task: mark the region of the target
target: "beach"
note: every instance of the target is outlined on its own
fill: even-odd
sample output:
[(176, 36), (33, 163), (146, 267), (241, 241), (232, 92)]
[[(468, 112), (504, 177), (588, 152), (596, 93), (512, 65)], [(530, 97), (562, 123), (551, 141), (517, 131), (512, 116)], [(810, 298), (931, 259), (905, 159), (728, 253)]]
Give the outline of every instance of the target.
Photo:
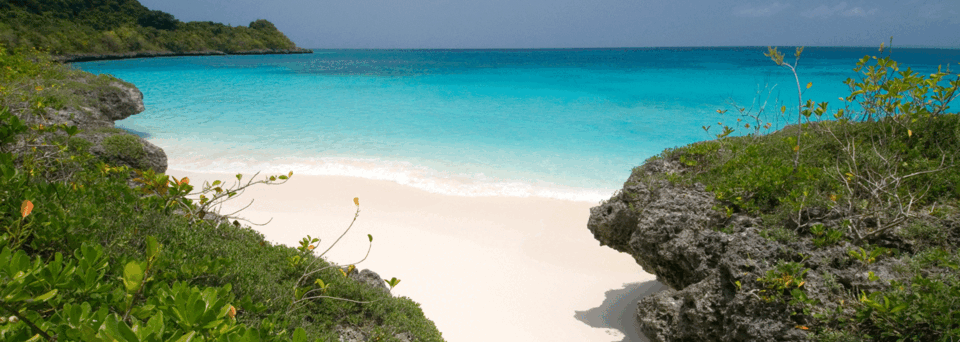
[[(361, 212), (352, 229), (326, 256), (332, 263), (347, 264), (361, 260), (368, 248), (367, 233), (374, 237), (370, 256), (357, 268), (373, 270), (386, 280), (395, 277), (402, 280), (392, 291), (395, 296), (406, 296), (419, 303), (426, 316), (434, 321), (447, 341), (645, 341), (637, 336), (633, 314), (637, 298), (662, 288), (653, 276), (643, 271), (630, 256), (599, 245), (586, 227), (590, 207), (596, 203), (529, 197), (484, 196), (476, 197), (441, 195), (387, 181), (340, 176), (294, 175), (286, 184), (271, 186), (261, 185), (252, 187), (241, 196), (225, 205), (222, 212), (227, 213), (254, 202), (239, 215), (256, 223), (271, 222), (262, 226), (251, 226), (272, 242), (292, 246), (307, 235), (320, 238), (319, 251), (326, 250), (349, 225), (356, 210), (353, 199), (358, 196)], [(235, 181), (235, 175), (179, 171), (174, 168), (166, 173), (178, 178), (187, 176), (195, 187), (212, 180)]]

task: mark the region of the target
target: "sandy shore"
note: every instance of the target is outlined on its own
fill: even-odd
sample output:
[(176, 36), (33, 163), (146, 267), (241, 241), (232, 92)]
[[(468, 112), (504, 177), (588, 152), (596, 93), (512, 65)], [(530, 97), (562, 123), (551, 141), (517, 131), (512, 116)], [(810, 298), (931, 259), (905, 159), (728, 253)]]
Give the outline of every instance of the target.
[[(353, 229), (328, 255), (332, 261), (344, 264), (360, 260), (367, 249), (366, 233), (374, 235), (373, 249), (368, 259), (357, 267), (374, 270), (386, 279), (397, 276), (402, 282), (392, 291), (395, 295), (409, 297), (420, 304), (427, 317), (433, 320), (448, 341), (623, 341), (646, 340), (637, 335), (632, 321), (636, 298), (659, 289), (654, 276), (643, 272), (630, 256), (599, 245), (586, 228), (591, 203), (534, 198), (496, 197), (467, 197), (439, 195), (390, 182), (347, 177), (295, 175), (287, 184), (276, 186), (258, 186), (245, 193), (231, 208), (256, 200), (242, 215), (256, 222), (273, 221), (257, 228), (272, 242), (294, 245), (307, 234), (322, 238), (319, 250), (325, 250), (349, 224), (355, 209), (352, 199), (359, 196), (361, 213)], [(205, 180), (235, 180), (234, 175), (202, 174), (174, 170), (167, 173), (176, 177), (189, 176), (193, 185), (200, 185)]]

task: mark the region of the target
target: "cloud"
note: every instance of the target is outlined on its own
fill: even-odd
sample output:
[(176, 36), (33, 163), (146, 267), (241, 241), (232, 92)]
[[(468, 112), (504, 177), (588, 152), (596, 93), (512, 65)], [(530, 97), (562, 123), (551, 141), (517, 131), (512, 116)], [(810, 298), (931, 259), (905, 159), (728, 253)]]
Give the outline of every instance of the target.
[(742, 7), (734, 11), (736, 15), (744, 17), (768, 17), (782, 11), (791, 6), (788, 4), (782, 4), (779, 2), (773, 2), (773, 3), (765, 5), (746, 7)]
[(948, 20), (950, 24), (956, 24), (960, 23), (960, 15), (958, 15), (958, 10), (960, 10), (960, 6), (952, 5), (958, 9), (948, 8), (943, 4), (925, 4), (918, 9), (918, 16), (922, 19), (937, 22)]
[(867, 10), (858, 6), (854, 7), (848, 9), (846, 2), (841, 2), (833, 7), (829, 7), (825, 5), (821, 5), (815, 8), (801, 12), (801, 15), (810, 18), (828, 18), (837, 15), (847, 17), (864, 17), (874, 15), (878, 10), (875, 8)]

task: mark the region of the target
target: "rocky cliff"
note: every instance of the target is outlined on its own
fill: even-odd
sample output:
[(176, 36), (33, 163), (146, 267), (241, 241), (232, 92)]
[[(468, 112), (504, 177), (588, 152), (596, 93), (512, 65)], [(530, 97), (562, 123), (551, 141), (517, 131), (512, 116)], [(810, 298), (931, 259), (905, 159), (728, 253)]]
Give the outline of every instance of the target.
[[(895, 271), (904, 264), (902, 259), (877, 257), (876, 261), (859, 262), (848, 253), (857, 247), (843, 241), (831, 246), (813, 247), (809, 226), (839, 227), (843, 218), (816, 207), (800, 212), (802, 226), (785, 226), (800, 233), (795, 241), (780, 241), (762, 236), (761, 218), (735, 213), (730, 215), (717, 209), (719, 202), (702, 184), (687, 185), (671, 182), (671, 175), (685, 172), (684, 164), (668, 159), (651, 159), (636, 169), (619, 192), (599, 206), (592, 208), (588, 227), (600, 244), (631, 255), (644, 270), (657, 276), (658, 280), (671, 288), (640, 300), (637, 318), (642, 331), (654, 341), (800, 341), (809, 339), (809, 327), (816, 326), (812, 314), (849, 313), (856, 309), (857, 295), (883, 289), (893, 280), (907, 277)], [(912, 250), (910, 240), (890, 236), (872, 242), (908, 253)], [(947, 218), (936, 223), (952, 234), (943, 238), (956, 242), (960, 231), (957, 219)], [(800, 291), (791, 296), (792, 288)]]
[[(106, 76), (99, 77), (84, 73), (70, 80), (70, 84), (60, 90), (70, 93), (67, 97), (74, 100), (57, 107), (45, 107), (40, 113), (24, 108), (15, 109), (13, 113), (30, 126), (41, 125), (51, 126), (61, 124), (78, 127), (79, 133), (74, 137), (89, 142), (88, 151), (106, 162), (116, 165), (125, 165), (140, 169), (152, 169), (157, 172), (165, 172), (167, 168), (167, 157), (163, 150), (155, 145), (124, 130), (115, 128), (114, 122), (142, 112), (144, 108), (142, 93), (133, 85), (116, 79), (104, 80)], [(26, 147), (26, 143), (20, 142), (20, 148)]]

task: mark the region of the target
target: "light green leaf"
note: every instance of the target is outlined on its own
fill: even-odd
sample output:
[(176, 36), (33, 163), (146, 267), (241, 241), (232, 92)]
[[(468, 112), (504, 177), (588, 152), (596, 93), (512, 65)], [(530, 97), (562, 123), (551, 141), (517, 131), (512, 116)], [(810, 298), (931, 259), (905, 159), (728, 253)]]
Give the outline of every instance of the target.
[(193, 340), (197, 333), (196, 331), (191, 331), (178, 339), (177, 338), (176, 342), (189, 342)]
[(304, 329), (301, 327), (302, 328), (297, 328), (293, 334), (292, 338), (292, 342), (306, 342), (307, 340), (306, 334)]
[(124, 269), (124, 274), (123, 278), (124, 282), (127, 292), (131, 293), (137, 290), (143, 280), (144, 276), (144, 272), (139, 263), (135, 261), (130, 261), (132, 262), (127, 263)]
[(125, 340), (129, 342), (139, 342), (140, 340), (136, 333), (125, 323), (125, 322), (121, 321), (117, 323), (117, 329)]
[(154, 258), (159, 254), (161, 245), (158, 242), (154, 236), (147, 236), (146, 240), (147, 244), (147, 254), (148, 258)]
[(54, 289), (42, 295), (38, 296), (34, 298), (34, 301), (45, 301), (53, 297), (57, 294), (58, 290)]

